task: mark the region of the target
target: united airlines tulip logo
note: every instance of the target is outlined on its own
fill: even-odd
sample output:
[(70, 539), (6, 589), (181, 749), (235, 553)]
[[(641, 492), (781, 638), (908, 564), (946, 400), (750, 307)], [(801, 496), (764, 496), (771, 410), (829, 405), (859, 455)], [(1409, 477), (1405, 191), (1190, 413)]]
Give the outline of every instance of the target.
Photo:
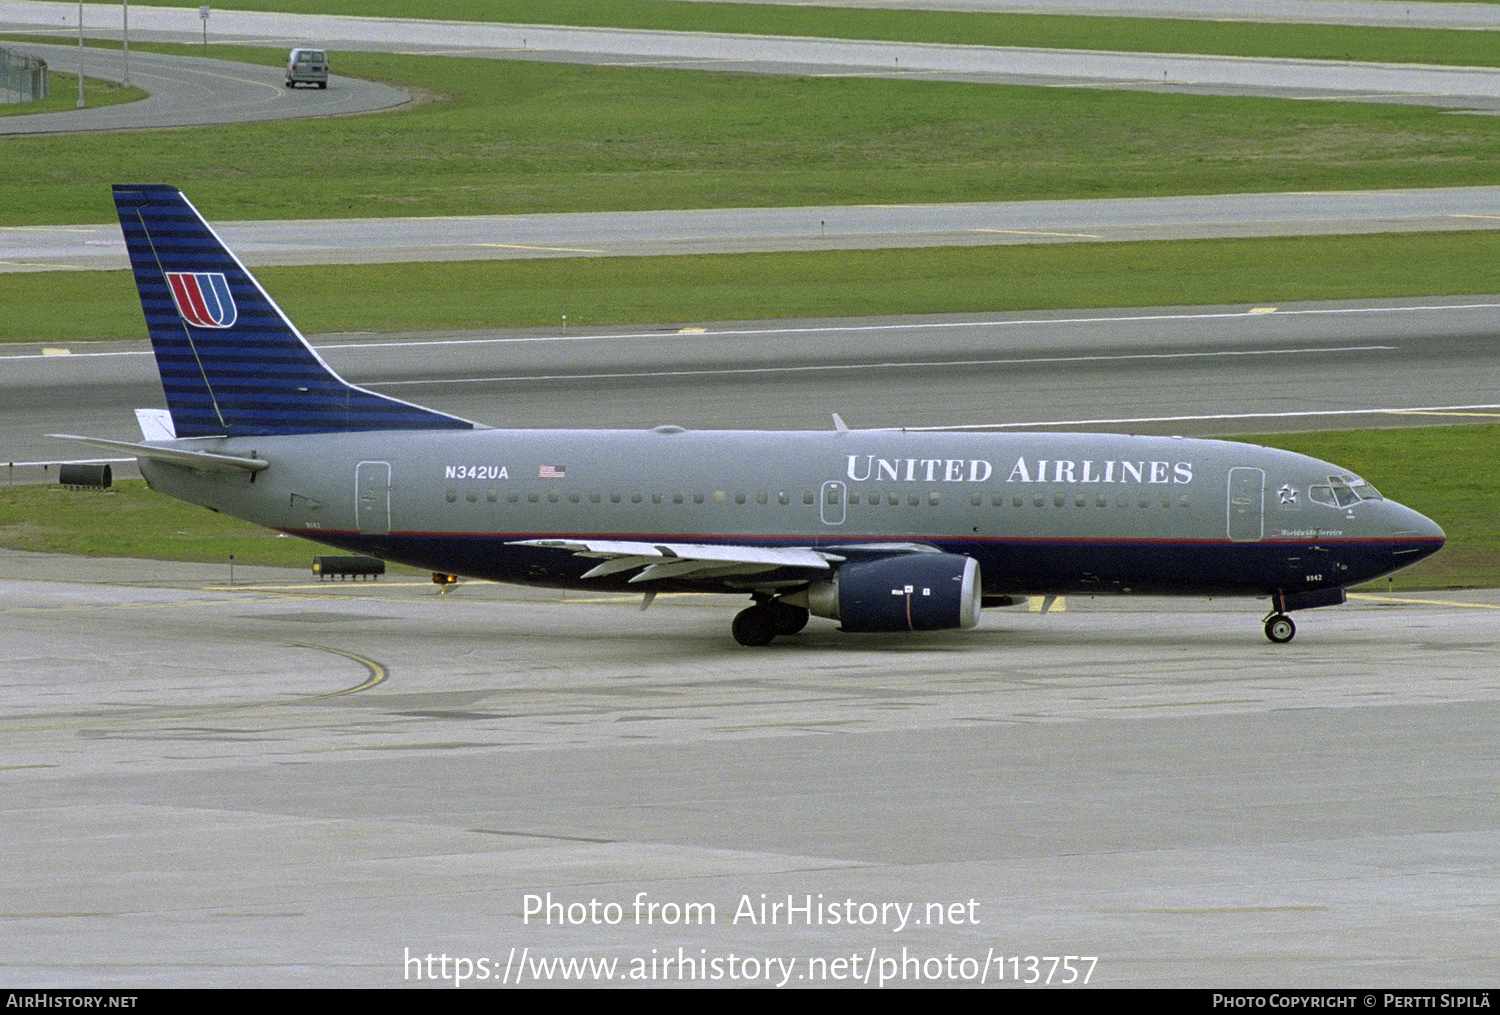
[(232, 327), (237, 319), (237, 309), (224, 274), (203, 272), (166, 272), (165, 276), (179, 315), (190, 325), (205, 328), (226, 329)]

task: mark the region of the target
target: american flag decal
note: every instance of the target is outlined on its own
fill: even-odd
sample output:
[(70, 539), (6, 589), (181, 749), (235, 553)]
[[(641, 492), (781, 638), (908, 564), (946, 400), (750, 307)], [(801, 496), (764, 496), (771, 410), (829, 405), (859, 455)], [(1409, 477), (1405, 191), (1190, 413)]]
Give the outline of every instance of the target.
[(551, 479), (560, 479), (565, 478), (565, 466), (541, 465), (538, 471), (538, 478)]
[(237, 309), (224, 274), (207, 272), (165, 272), (165, 277), (178, 312), (186, 323), (197, 327), (223, 329), (231, 328), (237, 320)]

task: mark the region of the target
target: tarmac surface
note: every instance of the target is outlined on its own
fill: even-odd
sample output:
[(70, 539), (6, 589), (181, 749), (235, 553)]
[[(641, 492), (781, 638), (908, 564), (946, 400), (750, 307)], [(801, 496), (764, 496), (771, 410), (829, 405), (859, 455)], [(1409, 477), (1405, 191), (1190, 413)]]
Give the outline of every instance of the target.
[(0, 552), (0, 606), (11, 648), (0, 663), (5, 980), (14, 987), (357, 986), (563, 982), (562, 958), (608, 964), (573, 971), (586, 983), (963, 983), (1070, 978), (1097, 986), (1476, 986), (1496, 981), (1493, 929), (1500, 917), (1500, 761), (1499, 592), (1380, 594), (1305, 615), (1292, 645), (1267, 644), (1254, 602), (1068, 600), (1065, 612), (990, 611), (975, 632), (909, 638), (844, 636), (822, 621), (764, 651), (737, 649), (727, 634), (733, 603), (665, 595), (643, 615), (630, 603), (466, 583), (439, 597), (423, 577), (322, 584), (293, 572), (159, 563)]
[[(655, 255), (1055, 243), (1500, 229), (1500, 186), (1351, 192), (1300, 193), (936, 204), (718, 209), (370, 219), (218, 222), (204, 209), (219, 234), (248, 266)], [(0, 227), (0, 273), (45, 270), (123, 270), (129, 267), (118, 223), (82, 225)]]

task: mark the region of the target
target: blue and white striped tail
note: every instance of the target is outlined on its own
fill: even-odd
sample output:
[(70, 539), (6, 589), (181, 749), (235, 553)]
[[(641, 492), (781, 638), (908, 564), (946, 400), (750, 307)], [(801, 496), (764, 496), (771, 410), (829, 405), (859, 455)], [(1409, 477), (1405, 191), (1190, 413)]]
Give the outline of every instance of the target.
[(178, 437), (275, 435), (390, 430), (474, 429), (470, 422), (348, 384), (326, 364), (177, 188), (166, 185), (115, 185), (112, 190), (172, 420)]

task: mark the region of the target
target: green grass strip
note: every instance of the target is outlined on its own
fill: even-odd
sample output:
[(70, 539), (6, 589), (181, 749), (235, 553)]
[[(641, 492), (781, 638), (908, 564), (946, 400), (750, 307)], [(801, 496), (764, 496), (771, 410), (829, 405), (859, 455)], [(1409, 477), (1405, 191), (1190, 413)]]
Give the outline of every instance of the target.
[[(0, 225), (112, 222), (111, 182), (167, 182), (183, 187), (210, 219), (341, 218), (723, 207), (841, 205), (1458, 186), (1500, 183), (1500, 117), (1457, 116), (1422, 107), (844, 78), (778, 78), (630, 68), (345, 53), (339, 70), (448, 98), (378, 115), (174, 130), (8, 137), (0, 186)], [(224, 56), (276, 61), (272, 50), (235, 50)]]
[[(11, 116), (70, 111), (76, 110), (78, 97), (77, 75), (64, 73), (52, 68), (48, 76), (48, 98), (29, 102), (0, 105), (0, 118)], [(137, 88), (127, 88), (118, 84), (85, 76), (84, 97), (87, 108), (96, 108), (137, 101), (147, 97), (147, 93)]]
[[(1451, 295), (1500, 292), (1500, 231), (1338, 236), (609, 258), (585, 258), (262, 268), (255, 275), (306, 333), (558, 326), (564, 314), (571, 326), (900, 314), (987, 313), (1033, 309), (1201, 304), (1272, 304), (1305, 300)], [(0, 273), (0, 340), (62, 342), (144, 338), (144, 328), (132, 279), (127, 272)]]
[(324, 550), (302, 540), (280, 537), (277, 533), (149, 491), (141, 480), (117, 483), (111, 491), (71, 491), (58, 486), (19, 486), (0, 490), (0, 546), (17, 550), (188, 561), (227, 561), (232, 554), (237, 564), (311, 568), (311, 558)]
[[(949, 12), (629, 0), (450, 0), (439, 11), (442, 20), (640, 29), (997, 46), (1485, 66), (1496, 66), (1500, 53), (1493, 33), (1458, 30), (1388, 28), (1309, 24), (1272, 24), (1228, 21)], [(396, 0), (236, 0), (236, 9), (281, 12), (294, 5), (299, 13), (409, 18), (430, 13)]]
[[(1357, 472), (1388, 496), (1433, 518), (1446, 529), (1448, 544), (1442, 552), (1395, 576), (1397, 590), (1500, 586), (1500, 492), (1474, 462), (1489, 460), (1500, 437), (1500, 426), (1481, 425), (1273, 435), (1242, 439), (1311, 455)], [(237, 564), (308, 567), (320, 547), (156, 494), (137, 481), (120, 483), (109, 493), (68, 491), (56, 486), (0, 488), (0, 546), (18, 550), (182, 560), (227, 562), (232, 553)]]

